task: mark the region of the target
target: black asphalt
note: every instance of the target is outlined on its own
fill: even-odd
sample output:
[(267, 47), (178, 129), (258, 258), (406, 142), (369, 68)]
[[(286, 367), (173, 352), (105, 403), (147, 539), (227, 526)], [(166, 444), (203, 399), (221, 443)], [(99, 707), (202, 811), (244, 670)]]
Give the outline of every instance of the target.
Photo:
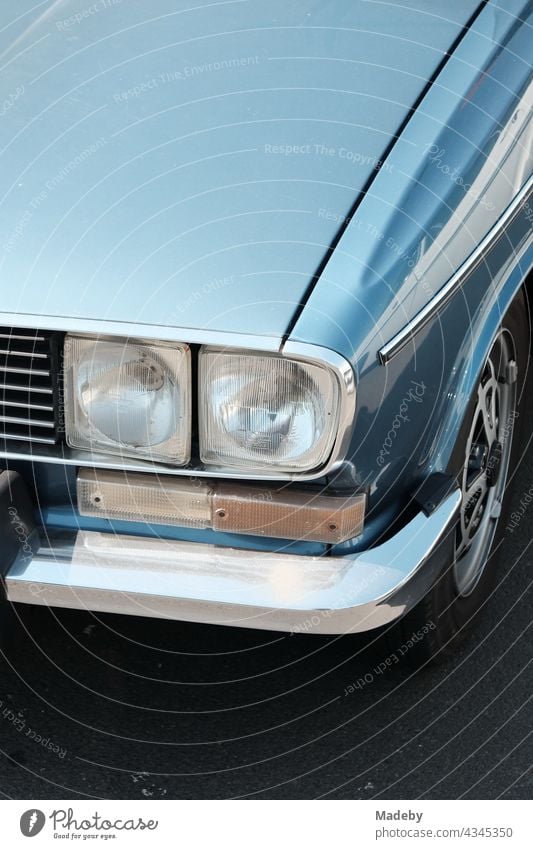
[(482, 623), (454, 658), (415, 674), (395, 663), (379, 675), (380, 647), (369, 655), (354, 638), (313, 638), (84, 613), (18, 607), (19, 620), (11, 621), (0, 670), (0, 789), (5, 797), (18, 798), (317, 798), (530, 798), (533, 788), (531, 765), (531, 593), (529, 589), (533, 560), (530, 544), (533, 510), (527, 491), (533, 492), (533, 451), (522, 465), (514, 489), (514, 505), (527, 505), (517, 527), (505, 537), (500, 582)]

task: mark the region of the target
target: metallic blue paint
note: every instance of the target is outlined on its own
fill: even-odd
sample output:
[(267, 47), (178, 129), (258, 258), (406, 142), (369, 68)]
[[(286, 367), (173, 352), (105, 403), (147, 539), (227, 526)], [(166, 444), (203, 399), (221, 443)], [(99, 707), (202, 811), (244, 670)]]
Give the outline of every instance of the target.
[(33, 0), (24, 0), (15, 16), (5, 3), (0, 12), (0, 30), (5, 46), (1, 85), (6, 99), (20, 91), (0, 124), (0, 246), (2, 250), (1, 303), (3, 312), (58, 316), (57, 327), (69, 329), (69, 318), (127, 322), (282, 336), (352, 205), (376, 169), (411, 106), (478, 4), (478, 0), (411, 0), (410, 4), (335, 0), (228, 0), (210, 3), (193, 0), (88, 4), (86, 0), (42, 4), (32, 13)]
[[(225, 32), (219, 39), (206, 38), (194, 13), (179, 18), (191, 41), (176, 47), (169, 19), (152, 24), (127, 36), (110, 34), (124, 12), (118, 5), (105, 20), (89, 22), (84, 38), (109, 26), (106, 51), (83, 45), (81, 31), (37, 45), (31, 53), (47, 66), (46, 51), (55, 43), (58, 61), (16, 105), (2, 130), (4, 147), (20, 129), (22, 145), (9, 144), (4, 175), (3, 244), (6, 239), (6, 221), (17, 222), (47, 173), (97, 137), (91, 111), (105, 129), (106, 142), (48, 197), (5, 256), (2, 274), (3, 309), (61, 316), (56, 326), (69, 329), (68, 315), (162, 324), (283, 337), (329, 348), (351, 360), (358, 382), (357, 413), (347, 462), (337, 479), (370, 487), (369, 511), (364, 537), (335, 549), (342, 554), (373, 543), (408, 507), (410, 493), (430, 472), (446, 469), (476, 380), (502, 316), (533, 264), (531, 200), (510, 224), (443, 311), (384, 367), (377, 352), (438, 292), (496, 222), (531, 173), (531, 1), (487, 2), (430, 88), (378, 171), (374, 166), (476, 3), (419, 4), (416, 13), (388, 3), (307, 3), (290, 4), (227, 3), (209, 13), (209, 32)], [(261, 62), (218, 75), (197, 73), (183, 87), (164, 85), (112, 105), (110, 97), (161, 70), (162, 54), (183, 65), (205, 62), (207, 44), (213, 63), (229, 56), (260, 55)], [(265, 154), (264, 144), (309, 144), (334, 147), (337, 155)], [(311, 292), (309, 286), (340, 226), (348, 226)], [(371, 176), (373, 180), (350, 221), (345, 218)], [(33, 152), (36, 157), (18, 186), (12, 181)], [(59, 496), (61, 486), (52, 474), (42, 490)], [(7, 78), (12, 86), (25, 60), (12, 62)], [(341, 146), (360, 155), (351, 165), (337, 154)], [(40, 95), (44, 116), (26, 128)], [(142, 49), (163, 39), (167, 51), (142, 54)], [(46, 17), (31, 30), (31, 38), (51, 25)], [(64, 80), (66, 67), (73, 71), (70, 95)], [(309, 295), (293, 327), (295, 307)], [(143, 152), (150, 138), (162, 146)], [(417, 42), (405, 53), (407, 35)], [(377, 67), (383, 55), (390, 70)]]
[[(351, 359), (358, 379), (358, 408), (349, 455), (351, 475), (371, 486), (370, 517), (394, 503), (400, 515), (417, 485), (431, 472), (446, 469), (471, 394), (502, 315), (532, 266), (531, 201), (526, 204), (445, 308), (384, 367), (378, 360), (378, 351), (427, 303), (468, 257), (531, 174), (531, 45), (532, 3), (516, 2), (504, 4), (488, 3), (423, 100), (349, 224), (291, 335), (292, 339), (328, 346)], [(412, 400), (417, 385), (420, 398)]]

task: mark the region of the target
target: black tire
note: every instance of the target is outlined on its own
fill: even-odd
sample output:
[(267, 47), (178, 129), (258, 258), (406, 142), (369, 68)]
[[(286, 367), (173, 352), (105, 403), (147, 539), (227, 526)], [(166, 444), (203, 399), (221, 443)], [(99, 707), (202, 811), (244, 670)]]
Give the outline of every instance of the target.
[[(521, 291), (513, 301), (499, 328), (507, 334), (505, 338), (512, 340), (517, 368), (516, 390), (513, 394), (513, 425), (507, 465), (497, 486), (502, 488), (500, 516), (491, 532), (492, 536), (485, 555), (480, 561), (485, 564), (471, 590), (463, 595), (458, 590), (457, 558), (455, 554), (424, 599), (387, 634), (387, 645), (392, 653), (400, 646), (410, 645), (404, 656), (409, 665), (416, 668), (429, 662), (449, 656), (472, 629), (496, 586), (499, 556), (510, 504), (511, 488), (521, 451), (522, 413), (529, 360), (530, 332), (528, 312), (524, 295)], [(469, 436), (474, 429), (473, 420), (476, 408), (477, 392), (476, 386), (448, 471), (461, 485)], [(453, 534), (460, 532), (455, 528)]]

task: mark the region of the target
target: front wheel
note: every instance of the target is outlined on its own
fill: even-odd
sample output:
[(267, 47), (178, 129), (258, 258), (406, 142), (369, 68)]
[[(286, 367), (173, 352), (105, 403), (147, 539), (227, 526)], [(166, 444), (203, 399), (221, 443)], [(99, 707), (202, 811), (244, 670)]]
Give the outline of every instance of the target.
[(450, 472), (456, 477), (461, 490), (462, 498), (455, 535), (453, 556), (428, 594), (398, 625), (399, 638), (405, 639), (425, 626), (425, 638), (417, 643), (409, 659), (414, 666), (447, 655), (468, 632), (496, 586), (497, 556), (505, 526), (510, 494), (510, 484), (520, 453), (519, 427), (520, 411), (529, 357), (529, 323), (524, 295), (520, 293), (512, 303), (493, 342), (469, 405), (469, 410), (459, 438)]

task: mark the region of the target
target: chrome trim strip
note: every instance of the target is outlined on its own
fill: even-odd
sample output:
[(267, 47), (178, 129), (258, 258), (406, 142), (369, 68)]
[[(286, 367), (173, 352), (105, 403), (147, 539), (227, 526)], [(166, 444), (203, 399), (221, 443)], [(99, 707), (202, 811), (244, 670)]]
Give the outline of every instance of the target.
[(394, 622), (422, 599), (437, 579), (450, 552), (454, 534), (447, 533), (453, 525), (462, 496), (457, 489), (428, 517), (420, 512), (392, 538), (373, 549), (344, 557), (310, 557), (279, 552), (259, 552), (203, 544), (88, 532), (52, 540), (50, 547), (43, 546), (31, 560), (22, 552), (4, 580), (9, 601), (263, 629), (337, 634), (364, 631)]
[(382, 365), (387, 364), (433, 317), (435, 313), (442, 309), (462, 284), (465, 278), (482, 259), (484, 255), (501, 235), (503, 230), (517, 212), (533, 188), (533, 175), (531, 175), (511, 203), (476, 248), (448, 281), (415, 316), (412, 320), (385, 345), (378, 351), (378, 356)]

